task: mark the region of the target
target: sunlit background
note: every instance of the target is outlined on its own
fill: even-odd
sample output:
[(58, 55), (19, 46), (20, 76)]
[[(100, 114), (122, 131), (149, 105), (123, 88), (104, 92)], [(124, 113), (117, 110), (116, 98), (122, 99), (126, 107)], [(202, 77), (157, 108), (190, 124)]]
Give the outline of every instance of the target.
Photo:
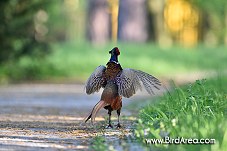
[(96, 66), (100, 64), (105, 64), (108, 60), (109, 56), (107, 52), (114, 46), (118, 46), (123, 54), (120, 57), (120, 61), (124, 67), (138, 68), (164, 78), (173, 77), (179, 74), (187, 74), (188, 72), (218, 70), (224, 70), (225, 68), (223, 63), (226, 62), (227, 30), (227, 0), (221, 0), (216, 1), (210, 0), (205, 2), (201, 0), (109, 0), (52, 0), (48, 1), (42, 0), (9, 0), (0, 2), (1, 17), (0, 28), (0, 83), (8, 83), (22, 81), (30, 81), (49, 80), (53, 82), (64, 80), (82, 82), (86, 79)]

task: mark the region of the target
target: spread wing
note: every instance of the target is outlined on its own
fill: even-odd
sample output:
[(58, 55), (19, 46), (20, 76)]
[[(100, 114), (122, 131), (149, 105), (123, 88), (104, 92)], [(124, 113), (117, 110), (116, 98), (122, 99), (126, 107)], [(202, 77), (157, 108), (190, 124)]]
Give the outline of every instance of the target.
[(98, 92), (102, 86), (103, 82), (104, 82), (103, 78), (103, 74), (106, 69), (106, 67), (102, 65), (101, 65), (99, 66), (98, 66), (88, 79), (85, 85), (86, 92), (87, 94), (91, 94), (95, 92)]
[(118, 86), (118, 93), (123, 96), (127, 98), (128, 98), (135, 94), (138, 89), (142, 90), (142, 85), (145, 87), (146, 91), (150, 94), (154, 94), (153, 90), (152, 89), (154, 88), (159, 89), (159, 86), (161, 86), (161, 82), (156, 78), (154, 76), (150, 75), (149, 74), (139, 70), (129, 69), (131, 68), (126, 68), (121, 71), (116, 78), (116, 82)]

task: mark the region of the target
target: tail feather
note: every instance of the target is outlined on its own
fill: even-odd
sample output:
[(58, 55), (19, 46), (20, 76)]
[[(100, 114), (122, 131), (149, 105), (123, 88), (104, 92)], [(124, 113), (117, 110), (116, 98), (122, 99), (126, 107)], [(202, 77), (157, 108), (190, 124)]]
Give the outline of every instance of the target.
[(105, 106), (106, 106), (106, 103), (102, 100), (98, 102), (95, 106), (91, 114), (91, 122), (93, 123), (95, 120), (95, 118), (99, 110)]
[(106, 106), (106, 103), (102, 100), (98, 102), (94, 107), (91, 112), (84, 120), (85, 124), (90, 118), (92, 123), (92, 125), (95, 120), (95, 118), (99, 110), (105, 106)]
[(85, 124), (90, 118), (91, 118), (92, 112), (84, 119)]

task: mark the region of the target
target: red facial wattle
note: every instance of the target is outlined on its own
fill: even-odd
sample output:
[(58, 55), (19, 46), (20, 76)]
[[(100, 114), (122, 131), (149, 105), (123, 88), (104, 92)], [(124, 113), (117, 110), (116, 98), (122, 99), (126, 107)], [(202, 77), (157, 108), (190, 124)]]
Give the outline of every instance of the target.
[(116, 48), (116, 51), (117, 55), (120, 55), (120, 52), (118, 48)]

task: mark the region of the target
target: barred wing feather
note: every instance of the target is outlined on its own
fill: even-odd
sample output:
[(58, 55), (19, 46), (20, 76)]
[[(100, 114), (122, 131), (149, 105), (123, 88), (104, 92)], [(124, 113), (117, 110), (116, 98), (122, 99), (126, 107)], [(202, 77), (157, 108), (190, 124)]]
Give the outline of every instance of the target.
[(102, 65), (101, 65), (99, 66), (98, 66), (88, 79), (85, 85), (86, 92), (87, 94), (91, 94), (95, 92), (98, 92), (102, 86), (102, 84), (104, 81), (103, 82), (103, 77), (102, 77), (104, 72), (106, 69), (106, 67)]
[(139, 70), (129, 69), (131, 68), (125, 68), (127, 69), (123, 69), (116, 78), (116, 82), (118, 86), (118, 93), (123, 96), (127, 98), (128, 98), (135, 94), (138, 89), (142, 90), (142, 85), (145, 87), (146, 91), (150, 94), (154, 94), (153, 90), (152, 89), (154, 88), (159, 89), (159, 86), (161, 86), (161, 82), (156, 78), (149, 74)]

